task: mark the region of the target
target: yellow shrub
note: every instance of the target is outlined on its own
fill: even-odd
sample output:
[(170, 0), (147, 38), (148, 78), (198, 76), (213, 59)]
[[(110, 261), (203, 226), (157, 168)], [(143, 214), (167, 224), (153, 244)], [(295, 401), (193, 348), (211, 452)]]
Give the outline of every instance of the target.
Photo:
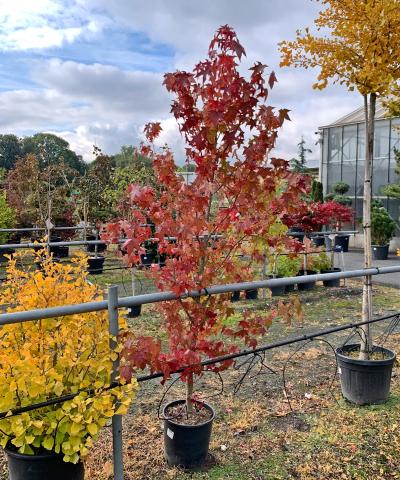
[[(22, 454), (34, 454), (44, 449), (63, 454), (64, 461), (75, 462), (87, 454), (100, 429), (115, 412), (125, 413), (137, 389), (136, 381), (111, 390), (104, 390), (109, 386), (112, 368), (112, 362), (116, 355), (109, 347), (108, 318), (107, 312), (101, 311), (7, 325), (0, 328), (0, 411), (5, 412), (67, 394), (95, 388), (96, 392), (92, 397), (83, 391), (71, 401), (0, 419), (0, 445), (15, 448)], [(36, 258), (44, 257), (41, 270), (31, 269), (24, 272), (18, 265), (25, 262), (26, 254), (17, 254), (9, 263), (7, 270), (7, 279), (0, 294), (0, 304), (8, 304), (7, 312), (12, 312), (102, 300), (97, 287), (89, 284), (86, 277), (87, 258), (83, 256), (76, 258), (71, 265), (53, 263), (43, 250)]]

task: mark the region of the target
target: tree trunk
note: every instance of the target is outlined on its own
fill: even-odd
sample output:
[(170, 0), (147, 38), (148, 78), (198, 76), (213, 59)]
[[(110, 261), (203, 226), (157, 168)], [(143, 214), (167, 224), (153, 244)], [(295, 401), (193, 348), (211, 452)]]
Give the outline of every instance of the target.
[[(363, 214), (364, 252), (364, 268), (370, 268), (372, 264), (371, 227), (371, 211), (372, 189), (372, 167), (374, 147), (374, 127), (375, 117), (376, 97), (376, 93), (371, 93), (369, 100), (367, 95), (364, 96), (364, 107), (365, 113), (366, 135), (365, 166), (364, 179)], [(369, 321), (372, 316), (372, 297), (371, 276), (364, 277), (362, 307), (362, 321)], [(372, 346), (370, 324), (361, 327), (361, 340), (360, 359), (368, 359)]]
[(192, 401), (193, 391), (193, 375), (191, 372), (188, 376), (186, 388), (186, 400), (187, 414), (190, 415), (193, 413), (193, 405)]

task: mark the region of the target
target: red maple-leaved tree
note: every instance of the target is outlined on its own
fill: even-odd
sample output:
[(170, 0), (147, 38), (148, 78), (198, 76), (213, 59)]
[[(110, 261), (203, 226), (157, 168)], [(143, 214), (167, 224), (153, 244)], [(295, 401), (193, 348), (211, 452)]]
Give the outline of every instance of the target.
[[(139, 264), (144, 242), (151, 237), (156, 244), (159, 254), (166, 257), (165, 267), (154, 266), (148, 273), (160, 291), (171, 291), (182, 297), (189, 291), (198, 290), (217, 284), (243, 281), (251, 279), (251, 261), (245, 262), (237, 257), (244, 250), (253, 261), (262, 260), (265, 244), (274, 247), (282, 243), (290, 243), (283, 229), (276, 228), (284, 214), (295, 213), (297, 200), (306, 190), (305, 179), (289, 171), (287, 161), (269, 156), (277, 137), (277, 131), (288, 117), (287, 109), (276, 110), (265, 103), (268, 93), (276, 81), (274, 72), (264, 77), (266, 66), (258, 62), (251, 68), (248, 80), (239, 73), (238, 65), (245, 52), (230, 26), (223, 26), (217, 32), (210, 44), (207, 59), (197, 64), (192, 72), (181, 71), (165, 74), (164, 85), (175, 97), (171, 109), (186, 144), (186, 161), (195, 165), (195, 180), (188, 184), (177, 171), (172, 151), (166, 147), (156, 151), (153, 143), (161, 131), (160, 123), (147, 124), (145, 131), (148, 142), (142, 146), (142, 154), (152, 159), (160, 190), (157, 194), (152, 187), (130, 185), (128, 192), (131, 211), (129, 220), (123, 219), (108, 225), (104, 238), (113, 243), (123, 234), (127, 239), (123, 246), (129, 265)], [(151, 371), (162, 371), (167, 379), (173, 370), (183, 369), (182, 378), (187, 384), (186, 404), (189, 413), (193, 411), (193, 379), (205, 370), (222, 371), (233, 362), (227, 361), (204, 367), (200, 365), (202, 360), (234, 352), (239, 348), (231, 339), (242, 340), (248, 347), (256, 347), (258, 337), (265, 333), (276, 313), (272, 310), (261, 314), (247, 311), (236, 325), (227, 327), (226, 319), (233, 314), (229, 295), (213, 295), (159, 303), (170, 346), (164, 350), (158, 338), (127, 335), (122, 356), (122, 375), (129, 378), (133, 368), (149, 367)], [(255, 239), (263, 238), (262, 247)]]

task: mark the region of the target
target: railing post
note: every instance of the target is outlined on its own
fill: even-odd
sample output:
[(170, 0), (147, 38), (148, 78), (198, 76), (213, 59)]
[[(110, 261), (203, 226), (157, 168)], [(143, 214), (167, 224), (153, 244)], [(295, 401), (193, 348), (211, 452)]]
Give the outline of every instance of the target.
[[(112, 419), (113, 456), (114, 480), (123, 480), (123, 464), (122, 441), (122, 415), (114, 415)], [(109, 327), (109, 334), (113, 337), (117, 337), (119, 331), (118, 318), (118, 286), (113, 285), (108, 288), (108, 305)], [(113, 363), (113, 370), (111, 379), (113, 383), (118, 375), (119, 359), (116, 359)], [(112, 338), (110, 340), (110, 346), (113, 350), (116, 346), (116, 340)]]

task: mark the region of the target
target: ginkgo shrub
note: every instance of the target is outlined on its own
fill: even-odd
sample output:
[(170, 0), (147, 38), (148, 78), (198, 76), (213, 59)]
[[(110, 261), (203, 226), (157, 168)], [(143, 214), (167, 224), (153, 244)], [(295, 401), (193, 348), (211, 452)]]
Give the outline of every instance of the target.
[[(245, 52), (234, 31), (228, 26), (223, 26), (217, 32), (210, 45), (207, 59), (197, 64), (192, 72), (180, 71), (164, 75), (164, 86), (175, 98), (171, 109), (186, 145), (185, 152), (187, 163), (195, 165), (193, 182), (187, 184), (177, 170), (173, 152), (167, 147), (155, 148), (162, 130), (160, 123), (151, 123), (144, 128), (147, 141), (141, 149), (143, 155), (152, 159), (159, 193), (149, 186), (131, 185), (128, 190), (130, 216), (108, 225), (104, 238), (111, 243), (125, 235), (127, 239), (123, 246), (127, 261), (132, 265), (139, 264), (144, 243), (150, 238), (156, 243), (159, 255), (166, 257), (164, 268), (154, 265), (147, 273), (160, 291), (171, 291), (183, 298), (188, 291), (198, 291), (211, 285), (244, 281), (253, 278), (252, 262), (263, 261), (265, 245), (274, 248), (279, 244), (289, 245), (293, 241), (286, 236), (287, 227), (275, 228), (285, 213), (295, 213), (298, 199), (307, 191), (306, 179), (289, 171), (287, 162), (271, 155), (280, 128), (289, 115), (286, 109), (277, 110), (266, 104), (267, 96), (277, 79), (272, 71), (265, 79), (266, 66), (258, 62), (250, 70), (250, 78), (246, 79), (239, 71), (239, 64)], [(265, 334), (277, 311), (269, 310), (262, 314), (246, 310), (237, 325), (227, 327), (227, 320), (233, 313), (229, 295), (190, 297), (157, 304), (164, 320), (160, 328), (168, 334), (168, 348), (163, 347), (160, 339), (126, 334), (123, 355), (125, 364), (121, 373), (129, 379), (135, 367), (164, 372), (164, 380), (174, 371), (182, 368), (181, 378), (186, 384), (186, 418), (196, 414), (199, 404), (194, 389), (194, 379), (207, 371), (220, 372), (232, 364), (232, 360), (201, 366), (202, 360), (235, 352), (240, 348), (239, 341), (250, 347), (255, 347), (259, 338)], [(237, 257), (245, 251), (250, 260), (246, 262)], [(253, 239), (265, 238), (263, 245)]]
[[(100, 430), (113, 415), (125, 413), (137, 389), (136, 381), (110, 389), (112, 365), (118, 350), (111, 350), (107, 312), (90, 312), (81, 314), (6, 325), (0, 328), (0, 412), (8, 412), (70, 393), (78, 394), (74, 399), (65, 402), (6, 417), (0, 420), (0, 443), (3, 448), (29, 455), (50, 451), (60, 455), (65, 462), (75, 463), (87, 455)], [(71, 264), (54, 263), (46, 250), (35, 253), (41, 261), (41, 269), (24, 269), (19, 266), (26, 263), (26, 253), (17, 253), (10, 261), (7, 268), (7, 277), (0, 294), (0, 304), (7, 305), (7, 313), (101, 300), (102, 296), (96, 286), (87, 283), (86, 257), (80, 256), (73, 259)]]

